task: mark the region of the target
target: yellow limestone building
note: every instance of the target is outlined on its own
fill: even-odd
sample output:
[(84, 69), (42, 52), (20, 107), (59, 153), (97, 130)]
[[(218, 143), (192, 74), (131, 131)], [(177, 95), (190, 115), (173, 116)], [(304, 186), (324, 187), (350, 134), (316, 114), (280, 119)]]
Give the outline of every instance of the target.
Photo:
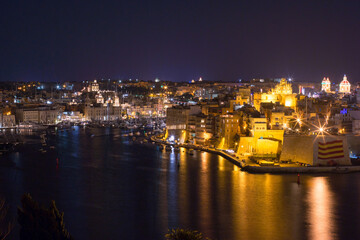
[(294, 109), (296, 108), (296, 96), (297, 95), (292, 92), (292, 85), (284, 78), (282, 78), (279, 84), (276, 85), (275, 88), (271, 89), (268, 93), (255, 93), (254, 96), (254, 106), (259, 112), (260, 110), (261, 103), (278, 103), (287, 107), (290, 107)]
[(255, 157), (272, 158), (278, 158), (281, 152), (284, 139), (284, 130), (268, 130), (266, 120), (265, 118), (252, 118), (251, 121), (252, 128), (251, 133), (252, 137), (240, 137), (239, 144), (237, 151), (238, 154), (249, 154)]

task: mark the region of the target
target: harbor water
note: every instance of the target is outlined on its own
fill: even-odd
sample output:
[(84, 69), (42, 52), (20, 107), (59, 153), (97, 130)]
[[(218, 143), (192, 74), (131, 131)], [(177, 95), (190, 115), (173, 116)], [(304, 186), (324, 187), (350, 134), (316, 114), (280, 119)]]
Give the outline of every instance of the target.
[[(16, 151), (0, 158), (0, 197), (4, 197), (10, 208), (9, 215), (15, 219), (22, 194), (30, 193), (34, 199), (48, 206), (52, 198), (63, 213), (66, 227), (75, 239), (162, 239), (168, 229), (178, 227), (199, 230), (212, 239), (350, 239), (356, 239), (360, 234), (360, 173), (343, 174), (301, 175), (299, 185), (297, 174), (252, 174), (244, 172), (222, 157), (206, 152), (195, 151), (189, 155), (189, 150), (180, 148), (179, 152), (161, 150), (155, 145), (149, 143), (143, 144), (133, 142), (118, 129), (84, 129), (76, 126), (73, 130), (57, 131), (56, 135), (47, 134), (45, 143), (37, 134), (27, 137), (28, 141)], [(16, 225), (9, 239), (18, 239), (19, 226)]]

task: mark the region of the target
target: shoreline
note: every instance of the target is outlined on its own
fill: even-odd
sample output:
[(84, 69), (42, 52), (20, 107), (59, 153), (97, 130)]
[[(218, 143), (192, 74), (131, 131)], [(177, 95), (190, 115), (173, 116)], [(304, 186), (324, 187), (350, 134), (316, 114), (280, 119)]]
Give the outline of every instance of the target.
[(305, 167), (280, 167), (258, 166), (252, 166), (248, 165), (248, 166), (243, 167), (242, 170), (251, 173), (261, 173), (282, 174), (299, 174), (297, 173), (314, 174), (331, 173), (342, 174), (349, 173), (360, 172), (360, 166), (345, 166), (329, 167), (323, 166), (319, 167), (315, 166)]
[[(250, 173), (256, 173), (263, 174), (261, 173), (280, 174), (299, 174), (297, 173), (314, 174), (331, 173), (342, 174), (349, 173), (360, 172), (360, 166), (348, 165), (350, 166), (311, 166), (307, 167), (305, 166), (299, 167), (263, 166), (259, 166), (247, 165), (243, 163), (237, 158), (226, 153), (218, 150), (206, 148), (205, 147), (189, 146), (185, 144), (181, 144), (177, 147), (183, 147), (189, 149), (204, 151), (219, 155), (223, 157), (235, 165), (241, 168), (241, 170)], [(168, 143), (161, 140), (154, 139), (151, 136), (150, 141), (157, 143), (173, 146), (173, 144)]]

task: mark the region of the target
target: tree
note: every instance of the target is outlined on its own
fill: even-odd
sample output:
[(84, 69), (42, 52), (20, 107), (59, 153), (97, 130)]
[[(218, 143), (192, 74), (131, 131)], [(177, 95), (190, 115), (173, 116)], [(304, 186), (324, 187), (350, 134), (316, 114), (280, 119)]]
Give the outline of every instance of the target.
[(18, 208), (18, 221), (20, 225), (20, 240), (33, 240), (37, 239), (42, 240), (68, 240), (73, 239), (65, 228), (65, 225), (63, 221), (63, 217), (64, 213), (59, 211), (56, 206), (55, 201), (51, 201), (50, 207), (48, 208), (41, 206), (28, 194), (24, 194), (21, 200), (22, 208)]
[(7, 214), (8, 208), (5, 203), (5, 199), (0, 198), (0, 240), (5, 240), (10, 233), (13, 227), (13, 223), (12, 222), (7, 220)]
[(178, 229), (173, 229), (169, 230), (167, 234), (165, 236), (166, 240), (210, 240), (209, 238), (205, 238), (201, 232), (184, 229), (176, 228)]

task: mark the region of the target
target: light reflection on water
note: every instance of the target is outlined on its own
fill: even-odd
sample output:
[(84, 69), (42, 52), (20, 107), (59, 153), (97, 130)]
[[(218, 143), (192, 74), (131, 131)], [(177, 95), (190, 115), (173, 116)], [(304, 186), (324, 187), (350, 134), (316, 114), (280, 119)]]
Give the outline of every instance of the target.
[[(77, 130), (62, 133), (57, 136), (56, 151), (45, 154), (33, 151), (35, 147), (31, 146), (22, 152), (11, 154), (12, 164), (0, 163), (0, 196), (4, 196), (11, 204), (11, 211), (14, 215), (22, 193), (29, 192), (38, 200), (47, 204), (51, 199), (55, 199), (60, 209), (65, 212), (65, 221), (69, 230), (76, 239), (161, 239), (168, 228), (177, 227), (196, 229), (213, 239), (349, 239), (350, 235), (359, 236), (360, 226), (359, 209), (360, 195), (360, 174), (317, 176), (301, 175), (301, 185), (297, 185), (297, 175), (248, 174), (221, 157), (209, 153), (196, 151), (191, 156), (188, 150), (181, 148), (179, 152), (159, 151), (155, 145), (142, 145), (133, 143), (126, 138), (119, 138), (119, 132), (93, 130), (94, 137), (84, 130)], [(60, 167), (56, 169), (55, 157), (60, 157)]]
[(309, 239), (317, 239), (328, 240), (337, 239), (335, 234), (337, 231), (335, 222), (335, 218), (334, 209), (335, 209), (334, 196), (329, 187), (327, 177), (316, 177), (311, 180), (310, 185), (309, 192), (307, 196), (307, 202), (309, 207), (308, 214), (307, 218), (310, 225), (309, 228)]

